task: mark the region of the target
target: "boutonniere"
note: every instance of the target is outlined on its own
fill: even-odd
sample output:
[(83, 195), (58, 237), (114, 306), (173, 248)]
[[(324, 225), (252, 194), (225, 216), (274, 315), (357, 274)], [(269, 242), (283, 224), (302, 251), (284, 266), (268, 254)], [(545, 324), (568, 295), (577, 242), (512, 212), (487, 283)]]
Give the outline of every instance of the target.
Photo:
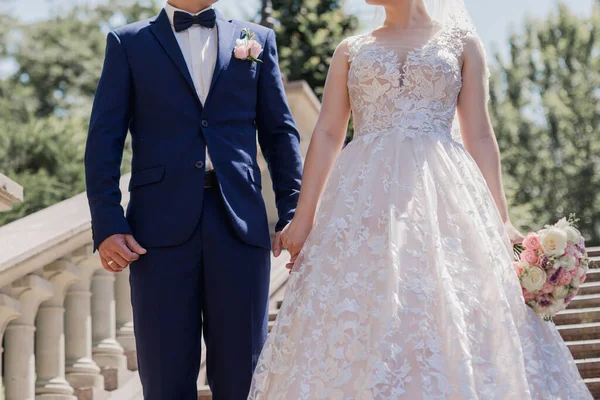
[(260, 43), (255, 40), (255, 34), (246, 28), (242, 30), (242, 38), (236, 40), (236, 46), (234, 50), (234, 55), (237, 59), (250, 61), (250, 65), (253, 66), (256, 61), (262, 63), (262, 60), (258, 59), (259, 55), (263, 52), (263, 48)]

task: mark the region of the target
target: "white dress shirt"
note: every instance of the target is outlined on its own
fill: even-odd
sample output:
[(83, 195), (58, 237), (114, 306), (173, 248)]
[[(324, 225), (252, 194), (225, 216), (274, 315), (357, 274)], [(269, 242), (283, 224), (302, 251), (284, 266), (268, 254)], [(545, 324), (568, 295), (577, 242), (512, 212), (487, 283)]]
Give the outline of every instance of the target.
[[(218, 49), (218, 34), (216, 26), (212, 29), (208, 29), (201, 26), (195, 25), (186, 30), (180, 32), (176, 32), (174, 26), (174, 15), (176, 11), (186, 12), (167, 3), (164, 7), (170, 21), (173, 31), (183, 55), (190, 74), (192, 78), (197, 94), (203, 105), (206, 103), (211, 84), (217, 57)], [(208, 171), (214, 168), (207, 149), (206, 154), (206, 170)], [(192, 15), (197, 15), (211, 8), (212, 6), (198, 13)]]

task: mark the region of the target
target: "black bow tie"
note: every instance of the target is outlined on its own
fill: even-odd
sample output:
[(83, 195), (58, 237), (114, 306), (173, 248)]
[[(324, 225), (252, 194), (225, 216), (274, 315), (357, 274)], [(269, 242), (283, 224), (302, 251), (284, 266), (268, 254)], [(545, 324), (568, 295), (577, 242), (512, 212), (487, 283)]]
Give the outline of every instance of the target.
[(210, 29), (214, 28), (216, 20), (216, 13), (213, 8), (194, 16), (186, 12), (175, 11), (173, 24), (176, 32), (180, 32), (188, 29), (194, 25), (199, 25)]

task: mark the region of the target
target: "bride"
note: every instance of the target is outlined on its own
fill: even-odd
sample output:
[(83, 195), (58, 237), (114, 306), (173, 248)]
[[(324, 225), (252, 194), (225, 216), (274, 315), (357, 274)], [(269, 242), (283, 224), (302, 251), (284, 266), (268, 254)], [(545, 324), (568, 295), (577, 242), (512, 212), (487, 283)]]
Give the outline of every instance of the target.
[[(385, 7), (386, 21), (380, 29), (344, 40), (334, 54), (324, 94), (322, 111), (308, 153), (300, 199), (294, 219), (281, 235), (294, 263), (281, 311), (257, 364), (249, 399), (287, 400), (306, 399), (483, 399), (558, 399), (569, 400), (592, 399), (569, 352), (553, 325), (544, 321), (525, 305), (518, 280), (512, 266), (511, 243), (523, 239), (509, 220), (501, 179), (498, 149), (487, 111), (487, 71), (484, 54), (462, 0), (369, 0)], [(356, 132), (354, 139), (340, 154), (351, 110)], [(459, 125), (453, 128), (454, 115), (458, 113)]]

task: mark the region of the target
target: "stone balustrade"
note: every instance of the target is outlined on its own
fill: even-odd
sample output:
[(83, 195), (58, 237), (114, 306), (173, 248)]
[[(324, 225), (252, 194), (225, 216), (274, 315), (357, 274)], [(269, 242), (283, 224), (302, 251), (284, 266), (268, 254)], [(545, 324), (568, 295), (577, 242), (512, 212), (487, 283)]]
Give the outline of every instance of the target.
[(15, 182), (10, 179), (4, 175), (0, 173), (0, 211), (7, 211), (11, 209), (14, 204), (19, 203), (23, 201), (23, 188)]
[[(1, 368), (0, 399), (13, 400), (66, 400), (107, 398), (107, 390), (115, 389), (134, 374), (129, 369), (136, 370), (136, 362), (127, 362), (126, 351), (130, 359), (135, 359), (135, 344), (133, 340), (133, 321), (126, 273), (116, 276), (103, 270), (98, 255), (92, 252), (90, 220), (86, 196), (82, 194), (0, 228), (0, 336), (3, 340), (3, 364)], [(128, 200), (127, 192), (128, 176), (124, 176), (121, 182), (124, 206)]]

